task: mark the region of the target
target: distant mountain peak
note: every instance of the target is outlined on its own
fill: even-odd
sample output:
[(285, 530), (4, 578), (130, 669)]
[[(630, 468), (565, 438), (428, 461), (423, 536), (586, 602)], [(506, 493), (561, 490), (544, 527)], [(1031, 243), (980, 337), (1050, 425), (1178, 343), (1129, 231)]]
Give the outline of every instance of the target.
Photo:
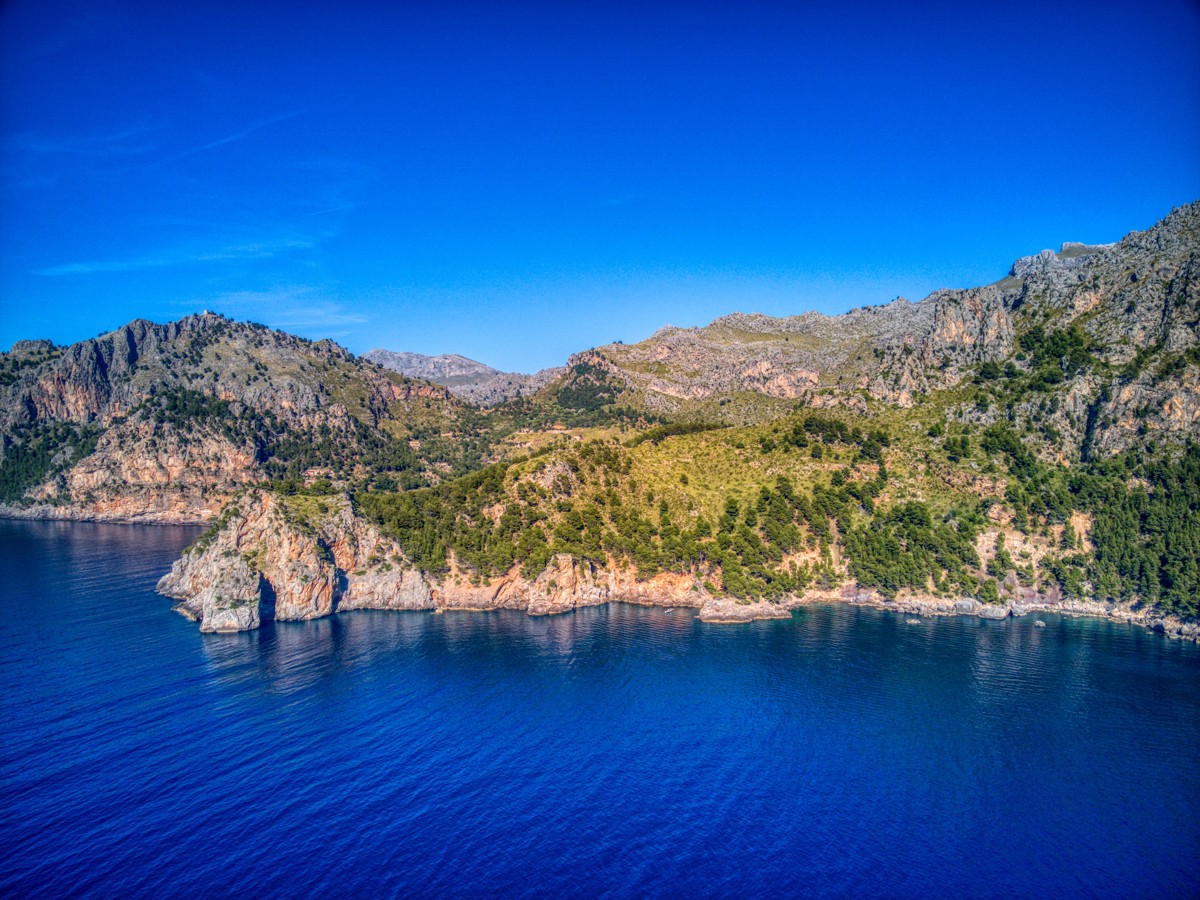
[(562, 367), (545, 369), (533, 374), (512, 373), (504, 372), (458, 354), (446, 354), (431, 356), (411, 352), (374, 349), (365, 354), (364, 358), (383, 367), (410, 377), (420, 378), (446, 387), (457, 396), (468, 401), (487, 406), (520, 396), (527, 396), (538, 391), (563, 371)]
[(381, 366), (411, 377), (416, 377), (447, 386), (457, 386), (480, 383), (505, 373), (485, 364), (458, 354), (444, 354), (433, 356), (407, 351), (398, 351), (376, 348), (365, 354), (364, 358)]

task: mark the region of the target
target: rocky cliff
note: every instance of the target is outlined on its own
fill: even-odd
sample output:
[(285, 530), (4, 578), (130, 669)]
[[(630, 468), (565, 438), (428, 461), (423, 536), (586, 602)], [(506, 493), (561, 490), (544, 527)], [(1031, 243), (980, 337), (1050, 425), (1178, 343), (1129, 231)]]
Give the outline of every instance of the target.
[(310, 469), (349, 473), (361, 459), (379, 470), (417, 479), (432, 469), (403, 439), (417, 421), (451, 427), (459, 406), (443, 387), (409, 379), (362, 361), (330, 341), (311, 342), (260, 326), (205, 313), (163, 325), (139, 320), (108, 334), (60, 348), (45, 341), (21, 341), (0, 358), (0, 497), (8, 513), (141, 521), (203, 521), (211, 517), (238, 486), (272, 477), (300, 477)]
[[(865, 398), (906, 407), (976, 378), (987, 364), (1009, 365), (1010, 380), (1032, 373), (1039, 351), (1064, 352), (1070, 347), (1039, 347), (1045, 336), (1077, 329), (1088, 358), (1080, 360), (1057, 359), (1062, 378), (1039, 382), (1034, 396), (996, 397), (1003, 409), (960, 411), (973, 421), (987, 423), (1001, 415), (1043, 434), (1062, 458), (1077, 458), (1088, 449), (1121, 450), (1147, 431), (1179, 439), (1200, 428), (1200, 355), (1197, 335), (1200, 307), (1200, 202), (1179, 208), (1146, 232), (1133, 232), (1115, 244), (1091, 246), (1070, 242), (1015, 261), (1007, 277), (989, 286), (963, 290), (941, 290), (914, 304), (901, 298), (883, 306), (858, 309), (834, 318), (813, 312), (785, 318), (740, 314), (727, 315), (702, 328), (665, 328), (640, 344), (603, 346), (571, 360), (600, 366), (650, 409), (669, 416), (697, 415), (737, 422), (755, 421), (798, 403), (861, 409)], [(746, 403), (745, 395), (758, 395), (759, 403)]]
[(430, 588), (425, 579), (403, 566), (401, 550), (369, 524), (353, 515), (345, 498), (284, 497), (252, 490), (239, 495), (200, 539), (191, 546), (157, 586), (162, 593), (182, 600), (181, 610), (198, 618), (204, 631), (244, 630), (258, 627), (264, 619), (292, 620), (326, 616), (336, 609), (374, 608), (387, 609), (432, 609)]
[(816, 588), (766, 601), (715, 596), (692, 574), (664, 573), (640, 579), (632, 567), (601, 566), (557, 553), (536, 577), (524, 577), (517, 568), (499, 577), (483, 579), (458, 570), (439, 578), (417, 571), (397, 544), (353, 511), (346, 497), (281, 496), (252, 489), (238, 496), (206, 533), (192, 545), (159, 582), (157, 591), (180, 601), (175, 609), (198, 622), (204, 632), (233, 632), (257, 629), (266, 621), (307, 620), (354, 609), (465, 611), (516, 609), (532, 615), (560, 614), (581, 607), (617, 602), (693, 610), (702, 621), (729, 623), (788, 617), (794, 609), (813, 603), (841, 602), (878, 607), (920, 616), (970, 615), (994, 619), (1046, 611), (1072, 615), (1100, 616), (1143, 625), (1178, 638), (1200, 641), (1200, 626), (1140, 605), (1065, 599), (1057, 589), (1040, 592), (1019, 586), (1014, 578), (1001, 603), (986, 604), (969, 597), (950, 597), (907, 591), (892, 599), (849, 581), (836, 588)]
[(205, 534), (193, 544), (158, 583), (160, 593), (180, 600), (179, 610), (200, 622), (202, 631), (237, 631), (258, 628), (263, 621), (309, 619), (351, 609), (520, 609), (536, 616), (617, 600), (659, 606), (699, 607), (703, 616), (729, 618), (728, 603), (712, 597), (691, 575), (669, 574), (639, 580), (632, 569), (603, 568), (559, 554), (534, 578), (524, 578), (516, 568), (498, 578), (483, 579), (455, 570), (441, 578), (416, 571), (400, 547), (372, 524), (354, 514), (347, 497), (282, 496), (252, 489), (239, 495)]

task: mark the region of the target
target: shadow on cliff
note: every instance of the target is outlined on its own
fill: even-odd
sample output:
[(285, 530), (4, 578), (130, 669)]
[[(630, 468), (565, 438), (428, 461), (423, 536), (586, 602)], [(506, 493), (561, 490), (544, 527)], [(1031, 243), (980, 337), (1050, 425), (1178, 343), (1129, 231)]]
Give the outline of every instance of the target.
[(336, 613), (345, 594), (348, 589), (348, 576), (341, 568), (335, 569), (334, 582), (332, 597), (332, 612)]
[(273, 585), (264, 577), (260, 576), (260, 596), (259, 613), (261, 623), (274, 622), (275, 618), (277, 596)]

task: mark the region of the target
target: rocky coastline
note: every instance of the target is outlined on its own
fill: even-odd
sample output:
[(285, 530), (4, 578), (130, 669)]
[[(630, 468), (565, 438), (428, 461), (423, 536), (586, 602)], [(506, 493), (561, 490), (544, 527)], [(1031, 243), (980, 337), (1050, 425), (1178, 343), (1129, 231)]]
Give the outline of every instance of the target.
[(374, 525), (355, 515), (345, 497), (285, 497), (253, 490), (243, 495), (187, 550), (158, 584), (158, 592), (179, 601), (175, 610), (198, 622), (202, 632), (219, 633), (253, 630), (266, 621), (306, 620), (354, 609), (457, 611), (522, 610), (531, 615), (551, 615), (612, 602), (694, 610), (701, 621), (724, 624), (787, 618), (798, 608), (825, 603), (844, 603), (921, 616), (971, 615), (989, 619), (1021, 617), (1041, 612), (1102, 618), (1142, 626), (1171, 638), (1200, 642), (1200, 624), (1162, 615), (1149, 608), (1040, 595), (1028, 590), (1000, 604), (985, 604), (977, 600), (902, 592), (894, 600), (851, 583), (830, 590), (813, 590), (772, 601), (751, 601), (713, 595), (694, 575), (665, 573), (639, 580), (631, 568), (602, 567), (561, 554), (533, 579), (523, 576), (517, 567), (500, 578), (483, 580), (455, 570), (442, 577), (433, 577), (407, 566), (401, 548)]
[[(694, 576), (669, 573), (639, 580), (631, 570), (581, 563), (561, 554), (535, 579), (524, 578), (517, 570), (484, 582), (457, 571), (438, 580), (403, 565), (401, 548), (353, 513), (343, 498), (327, 498), (323, 524), (318, 530), (286, 510), (286, 502), (268, 493), (250, 492), (245, 515), (239, 507), (210, 540), (191, 545), (157, 585), (159, 593), (179, 601), (173, 609), (200, 624), (201, 632), (226, 633), (257, 629), (265, 620), (305, 620), (356, 609), (484, 612), (501, 609), (520, 609), (531, 615), (553, 615), (611, 602), (695, 610), (698, 619), (716, 625), (789, 618), (796, 609), (833, 602), (925, 617), (964, 615), (997, 620), (1043, 613), (1098, 618), (1140, 626), (1168, 637), (1200, 643), (1200, 623), (1162, 614), (1145, 605), (1064, 598), (1025, 590), (1020, 596), (990, 605), (973, 599), (903, 591), (893, 599), (850, 582), (831, 589), (816, 589), (772, 600), (745, 600), (712, 594)], [(0, 518), (48, 521), (76, 521), (152, 525), (199, 525), (206, 520), (174, 511), (89, 510), (40, 504), (26, 507), (0, 505)]]
[(41, 503), (21, 506), (0, 503), (0, 519), (43, 521), (75, 521), (120, 524), (161, 525), (184, 525), (197, 526), (207, 524), (219, 510), (219, 504), (216, 508), (198, 509), (193, 506), (181, 506), (173, 507), (169, 505), (149, 506), (142, 504), (115, 503), (103, 505), (97, 504), (90, 508), (68, 505), (54, 505)]

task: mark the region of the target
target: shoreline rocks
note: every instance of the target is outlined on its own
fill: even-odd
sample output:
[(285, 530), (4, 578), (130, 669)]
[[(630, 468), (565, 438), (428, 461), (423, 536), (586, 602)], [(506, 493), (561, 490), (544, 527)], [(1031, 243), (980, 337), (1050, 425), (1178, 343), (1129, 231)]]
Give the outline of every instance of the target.
[(611, 602), (696, 610), (699, 620), (718, 625), (788, 618), (798, 609), (827, 602), (877, 608), (920, 617), (967, 615), (996, 621), (1041, 612), (1098, 617), (1141, 625), (1171, 637), (1200, 642), (1200, 623), (1189, 623), (1128, 605), (1037, 596), (1029, 592), (1000, 604), (984, 604), (974, 599), (904, 593), (892, 600), (852, 583), (832, 590), (815, 589), (773, 601), (714, 596), (692, 574), (666, 573), (640, 580), (632, 569), (598, 565), (559, 554), (534, 579), (524, 577), (517, 568), (494, 579), (473, 578), (455, 569), (439, 579), (411, 569), (398, 545), (372, 524), (355, 515), (345, 497), (288, 497), (252, 490), (240, 496), (205, 534), (189, 547), (157, 585), (158, 592), (180, 601), (175, 609), (200, 623), (202, 632), (231, 632), (257, 629), (264, 621), (306, 620), (354, 609), (453, 611), (521, 610), (530, 615), (551, 615)]

